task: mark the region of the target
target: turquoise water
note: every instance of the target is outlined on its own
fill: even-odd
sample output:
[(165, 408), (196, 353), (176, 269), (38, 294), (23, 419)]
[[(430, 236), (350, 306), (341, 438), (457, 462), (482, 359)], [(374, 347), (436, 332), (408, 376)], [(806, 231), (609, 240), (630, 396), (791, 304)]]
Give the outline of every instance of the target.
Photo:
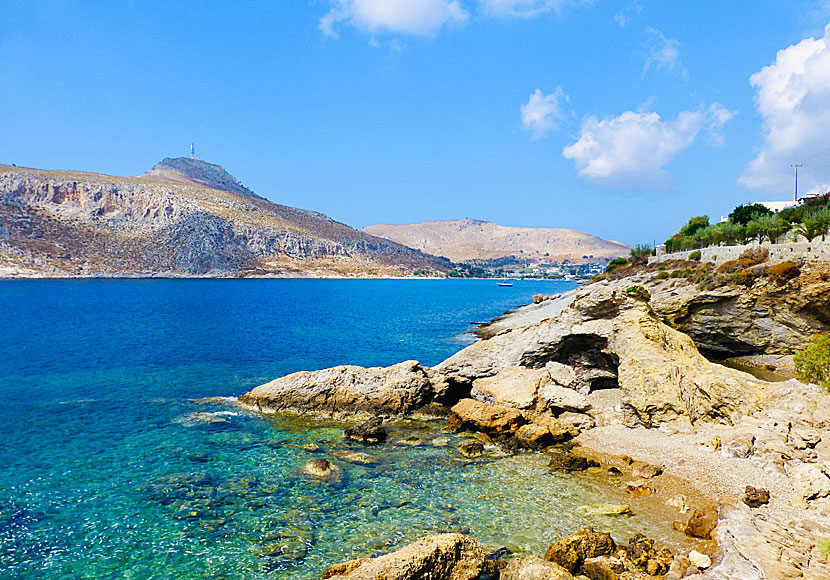
[[(519, 282), (512, 288), (499, 288), (491, 281), (127, 280), (123, 281), (0, 281), (0, 578), (67, 579), (106, 578), (315, 579), (329, 563), (391, 550), (426, 533), (453, 529), (518, 550), (542, 551), (548, 542), (588, 522), (624, 535), (650, 525), (644, 517), (614, 520), (584, 514), (578, 506), (614, 500), (602, 486), (583, 479), (547, 473), (542, 455), (505, 456), (493, 448), (483, 460), (467, 461), (454, 450), (459, 437), (440, 433), (441, 422), (402, 421), (391, 428), (391, 440), (417, 435), (425, 443), (418, 447), (387, 445), (365, 449), (342, 440), (342, 425), (263, 418), (228, 406), (193, 401), (201, 397), (238, 395), (278, 375), (340, 364), (385, 365), (413, 358), (432, 366), (469, 343), (469, 321), (487, 319), (530, 300), (534, 293), (552, 294), (575, 286), (558, 281)], [(341, 480), (325, 483), (309, 480), (299, 470), (307, 460), (322, 456), (329, 457), (343, 469)], [(346, 450), (364, 450), (377, 458), (374, 465), (355, 465), (334, 456)], [(312, 442), (322, 448), (315, 454), (302, 448)]]

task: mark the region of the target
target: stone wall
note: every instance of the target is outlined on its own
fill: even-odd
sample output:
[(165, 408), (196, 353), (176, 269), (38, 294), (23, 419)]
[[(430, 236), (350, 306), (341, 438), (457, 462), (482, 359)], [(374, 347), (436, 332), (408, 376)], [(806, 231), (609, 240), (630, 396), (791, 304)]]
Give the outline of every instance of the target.
[[(803, 260), (810, 261), (830, 261), (830, 241), (821, 242), (816, 240), (810, 243), (806, 242), (769, 244), (762, 244), (770, 253), (769, 262), (774, 263)], [(758, 243), (733, 246), (714, 246), (701, 249), (701, 261), (712, 262), (718, 265), (731, 260), (736, 260), (747, 249), (760, 247)], [(690, 250), (649, 257), (649, 263), (661, 262), (674, 259), (687, 259), (694, 250)]]

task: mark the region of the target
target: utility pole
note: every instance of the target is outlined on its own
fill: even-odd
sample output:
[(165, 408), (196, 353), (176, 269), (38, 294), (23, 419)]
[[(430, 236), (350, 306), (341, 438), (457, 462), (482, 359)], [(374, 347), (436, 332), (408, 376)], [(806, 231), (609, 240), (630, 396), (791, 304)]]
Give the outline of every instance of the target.
[(797, 204), (798, 200), (798, 191), (797, 184), (798, 168), (804, 166), (801, 164), (791, 164), (791, 165), (795, 170), (795, 191), (794, 200)]

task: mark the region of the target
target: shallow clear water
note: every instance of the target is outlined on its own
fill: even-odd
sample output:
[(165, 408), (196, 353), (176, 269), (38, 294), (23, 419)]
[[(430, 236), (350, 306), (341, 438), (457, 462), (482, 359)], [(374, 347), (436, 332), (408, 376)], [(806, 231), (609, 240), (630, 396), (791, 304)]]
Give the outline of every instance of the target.
[[(342, 425), (264, 418), (221, 405), (192, 401), (200, 397), (237, 395), (283, 373), (342, 364), (385, 365), (412, 358), (432, 366), (469, 343), (469, 321), (487, 319), (530, 300), (533, 293), (552, 294), (574, 286), (556, 281), (521, 282), (504, 289), (489, 281), (134, 280), (128, 281), (0, 281), (0, 577), (46, 579), (117, 578), (316, 579), (327, 565), (353, 557), (385, 552), (425, 534), (443, 530), (462, 530), (486, 541), (541, 553), (548, 542), (589, 522), (623, 537), (635, 531), (653, 531), (654, 525), (643, 515), (623, 520), (586, 515), (580, 505), (624, 500), (588, 478), (548, 474), (543, 455), (502, 456), (494, 449), (481, 461), (464, 460), (454, 448), (460, 439), (440, 433), (441, 422), (401, 422), (392, 427), (391, 439), (417, 434), (426, 444), (415, 448), (392, 445), (361, 449), (377, 457), (377, 464), (366, 466), (335, 459), (344, 471), (340, 481), (325, 483), (310, 480), (298, 471), (307, 460), (321, 456), (302, 449), (303, 444), (317, 442), (326, 457), (356, 447), (342, 440)], [(449, 437), (449, 446), (432, 445), (435, 437)], [(226, 420), (212, 425), (199, 420), (212, 417)]]

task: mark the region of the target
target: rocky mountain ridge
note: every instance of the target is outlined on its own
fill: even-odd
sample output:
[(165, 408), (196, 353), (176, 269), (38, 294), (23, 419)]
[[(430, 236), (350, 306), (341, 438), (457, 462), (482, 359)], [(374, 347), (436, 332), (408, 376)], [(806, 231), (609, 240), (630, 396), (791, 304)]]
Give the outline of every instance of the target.
[(362, 228), (364, 232), (391, 240), (431, 254), (445, 257), (455, 262), (462, 262), (474, 260), (496, 260), (511, 256), (518, 258), (550, 263), (566, 260), (573, 262), (598, 261), (629, 255), (630, 247), (621, 243), (602, 239), (592, 235), (564, 228), (531, 228), (509, 227), (474, 219), (427, 222), (403, 225), (380, 224)]
[(219, 166), (196, 159), (166, 159), (140, 177), (116, 177), (85, 172), (48, 171), (0, 165), (0, 276), (283, 276), (335, 276), (407, 275), (414, 270), (441, 275), (447, 268), (446, 262), (396, 243), (359, 232), (320, 213), (273, 203), (254, 194)]

